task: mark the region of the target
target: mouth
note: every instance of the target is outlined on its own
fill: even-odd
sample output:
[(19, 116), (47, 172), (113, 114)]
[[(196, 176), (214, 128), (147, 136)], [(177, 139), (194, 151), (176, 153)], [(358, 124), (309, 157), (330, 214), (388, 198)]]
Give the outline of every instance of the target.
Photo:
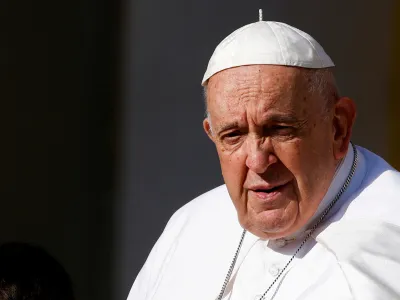
[(285, 185), (280, 185), (269, 189), (253, 189), (254, 192), (259, 193), (271, 193), (277, 191), (282, 187)]
[(268, 185), (260, 186), (256, 186), (252, 188), (249, 189), (249, 192), (254, 195), (258, 198), (263, 201), (272, 201), (277, 199), (285, 191), (287, 186), (289, 186), (289, 182), (285, 182), (285, 183), (273, 186), (266, 186)]

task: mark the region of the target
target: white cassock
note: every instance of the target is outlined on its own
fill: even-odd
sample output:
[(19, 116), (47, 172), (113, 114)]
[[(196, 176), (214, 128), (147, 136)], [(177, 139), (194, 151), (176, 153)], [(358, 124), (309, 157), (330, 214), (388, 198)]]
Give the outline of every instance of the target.
[[(264, 299), (285, 300), (379, 300), (389, 300), (400, 299), (400, 173), (391, 168), (383, 159), (363, 148), (357, 147), (359, 161), (353, 178), (350, 185), (324, 221), (313, 234)], [(243, 230), (238, 222), (237, 214), (224, 184), (200, 196), (177, 211), (169, 221), (163, 233), (152, 250), (145, 264), (136, 279), (127, 300), (216, 300), (237, 247)], [(270, 285), (291, 257), (302, 241), (308, 227), (295, 234), (295, 239), (263, 240), (249, 233), (246, 234), (239, 256), (223, 299), (228, 300), (249, 300), (258, 299)], [(354, 155), (351, 145), (346, 157), (338, 169), (329, 189), (311, 223), (317, 218), (340, 190), (350, 171)]]

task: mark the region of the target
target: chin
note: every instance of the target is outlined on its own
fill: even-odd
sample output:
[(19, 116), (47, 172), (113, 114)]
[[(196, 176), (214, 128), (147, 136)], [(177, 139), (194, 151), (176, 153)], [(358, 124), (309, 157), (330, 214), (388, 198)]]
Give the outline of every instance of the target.
[(252, 218), (251, 217), (246, 220), (248, 221), (242, 224), (245, 229), (257, 236), (267, 239), (272, 239), (281, 238), (290, 234), (296, 230), (293, 229), (296, 218), (295, 216), (288, 216), (278, 212), (274, 211), (266, 211), (258, 214)]

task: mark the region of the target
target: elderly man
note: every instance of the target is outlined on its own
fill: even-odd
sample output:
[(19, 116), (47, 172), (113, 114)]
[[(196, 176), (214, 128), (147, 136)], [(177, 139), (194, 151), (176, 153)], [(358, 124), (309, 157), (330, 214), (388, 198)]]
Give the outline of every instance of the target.
[(259, 21), (236, 30), (219, 44), (210, 60), (203, 82), (206, 91), (207, 117), (202, 125), (217, 149), (225, 184), (196, 198), (176, 212), (169, 222), (135, 281), (128, 300), (213, 300), (217, 299), (244, 300), (263, 299), (286, 300), (355, 299), (359, 300), (400, 299), (400, 174), (388, 165), (383, 159), (363, 148), (353, 145), (350, 140), (356, 113), (354, 102), (350, 98), (340, 96), (332, 72), (333, 63), (320, 45), (307, 34), (284, 23)]

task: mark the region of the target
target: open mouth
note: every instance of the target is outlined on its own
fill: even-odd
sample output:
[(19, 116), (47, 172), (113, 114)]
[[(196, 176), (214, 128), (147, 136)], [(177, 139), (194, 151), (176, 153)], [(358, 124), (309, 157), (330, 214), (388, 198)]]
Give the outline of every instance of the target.
[(274, 201), (279, 198), (280, 200), (280, 198), (285, 191), (287, 186), (289, 185), (289, 182), (282, 184), (270, 188), (266, 188), (262, 186), (256, 187), (255, 187), (249, 191), (258, 198), (263, 201)]
[(277, 186), (270, 189), (259, 189), (253, 190), (257, 193), (270, 193), (274, 192), (278, 190), (283, 186), (281, 185), (279, 186)]

